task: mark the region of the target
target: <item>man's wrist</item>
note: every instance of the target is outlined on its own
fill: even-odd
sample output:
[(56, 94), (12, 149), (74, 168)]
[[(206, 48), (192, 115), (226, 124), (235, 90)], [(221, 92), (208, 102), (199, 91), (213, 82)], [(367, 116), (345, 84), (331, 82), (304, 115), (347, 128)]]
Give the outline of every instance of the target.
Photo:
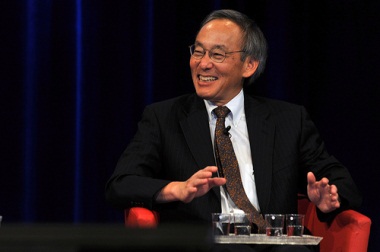
[(157, 193), (155, 201), (157, 202), (155, 203), (165, 203), (172, 202), (178, 200), (175, 195), (175, 187), (177, 182), (171, 182), (164, 187)]

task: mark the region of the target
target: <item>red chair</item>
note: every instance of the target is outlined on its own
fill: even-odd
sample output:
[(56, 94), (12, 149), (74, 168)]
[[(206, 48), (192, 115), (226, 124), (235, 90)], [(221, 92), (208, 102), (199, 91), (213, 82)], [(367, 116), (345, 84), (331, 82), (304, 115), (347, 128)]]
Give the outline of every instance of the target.
[[(368, 243), (370, 232), (371, 220), (366, 216), (353, 210), (346, 210), (337, 215), (330, 225), (319, 221), (317, 217), (315, 205), (309, 202), (309, 200), (305, 197), (299, 197), (298, 204), (298, 212), (305, 214), (305, 226), (311, 231), (313, 235), (323, 237), (323, 238), (320, 244), (320, 252), (366, 252), (368, 247)], [(157, 212), (149, 210), (145, 208), (136, 207), (125, 210), (125, 223), (126, 227), (141, 228), (152, 228), (157, 227), (159, 220), (159, 216)]]
[(320, 222), (317, 216), (316, 210), (316, 206), (309, 201), (306, 197), (299, 197), (298, 204), (298, 212), (305, 214), (305, 225), (311, 232), (315, 236), (319, 236), (323, 238), (320, 244), (320, 252), (328, 252), (332, 251), (337, 252), (365, 252), (367, 251), (370, 232), (371, 220), (366, 216), (354, 210), (347, 210), (339, 213), (331, 223)]
[(126, 227), (139, 228), (153, 228), (157, 227), (159, 220), (158, 213), (154, 211), (141, 207), (133, 207), (129, 209), (124, 210), (125, 224)]

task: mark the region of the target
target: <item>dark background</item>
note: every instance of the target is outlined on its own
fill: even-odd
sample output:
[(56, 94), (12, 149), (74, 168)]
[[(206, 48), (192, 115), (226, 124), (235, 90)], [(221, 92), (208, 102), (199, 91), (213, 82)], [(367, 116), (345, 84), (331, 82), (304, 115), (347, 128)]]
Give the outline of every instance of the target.
[(61, 0), (0, 0), (0, 99), (1, 103), (0, 194), (0, 214), (5, 222), (122, 222), (122, 211), (110, 207), (104, 200), (104, 187), (120, 155), (133, 135), (144, 105), (193, 91), (188, 63), (189, 59), (188, 45), (192, 44), (201, 21), (213, 9), (232, 8), (246, 13), (258, 22), (269, 42), (269, 56), (266, 71), (248, 92), (305, 105), (320, 131), (329, 151), (348, 167), (363, 194), (364, 202), (360, 211), (373, 220), (369, 251), (380, 251), (379, 208), (375, 203), (379, 198), (376, 188), (380, 178), (378, 162), (379, 149), (379, 85), (380, 1), (359, 1), (305, 0), (295, 1), (216, 0), (210, 1), (144, 0)]

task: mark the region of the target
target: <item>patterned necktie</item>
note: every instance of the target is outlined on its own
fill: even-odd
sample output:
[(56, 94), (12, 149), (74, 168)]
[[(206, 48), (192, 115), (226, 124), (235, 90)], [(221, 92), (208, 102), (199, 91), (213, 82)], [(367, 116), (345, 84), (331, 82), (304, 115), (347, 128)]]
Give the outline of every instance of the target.
[(239, 167), (228, 132), (225, 127), (225, 118), (231, 110), (224, 106), (219, 106), (213, 110), (217, 118), (215, 133), (215, 152), (217, 163), (219, 168), (222, 167), (220, 171), (221, 175), (225, 177), (227, 181), (226, 183), (227, 191), (234, 203), (245, 212), (252, 215), (251, 222), (257, 225), (259, 233), (265, 233), (265, 221), (255, 207), (250, 202), (244, 190), (241, 179)]

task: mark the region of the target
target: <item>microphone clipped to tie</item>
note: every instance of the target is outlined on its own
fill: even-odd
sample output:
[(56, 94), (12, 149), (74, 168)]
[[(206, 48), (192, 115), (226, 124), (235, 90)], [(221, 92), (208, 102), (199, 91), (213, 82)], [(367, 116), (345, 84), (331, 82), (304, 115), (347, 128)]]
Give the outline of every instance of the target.
[(228, 126), (223, 130), (223, 134), (230, 136), (229, 131), (231, 128), (230, 124), (229, 126)]

